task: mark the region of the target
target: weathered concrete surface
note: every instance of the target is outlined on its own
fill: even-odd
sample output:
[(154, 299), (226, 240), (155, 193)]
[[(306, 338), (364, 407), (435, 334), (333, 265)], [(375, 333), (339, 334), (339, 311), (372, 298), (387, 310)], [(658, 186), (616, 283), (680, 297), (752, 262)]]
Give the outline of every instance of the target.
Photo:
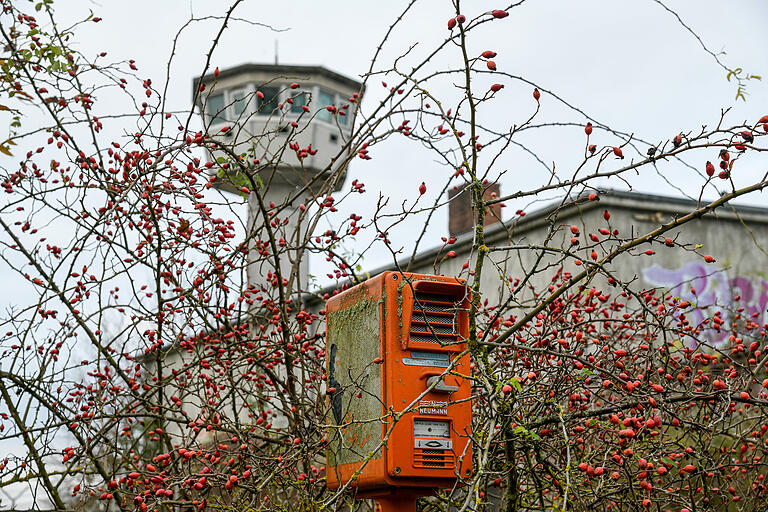
[[(632, 289), (664, 288), (700, 304), (729, 302), (733, 295), (741, 295), (742, 307), (759, 312), (762, 320), (768, 301), (768, 208), (726, 206), (716, 212), (669, 231), (654, 242), (642, 244), (629, 254), (622, 254), (605, 267), (620, 281), (631, 282)], [(507, 298), (510, 292), (509, 277), (521, 278), (530, 273), (535, 274), (531, 282), (538, 290), (548, 285), (557, 268), (562, 254), (543, 251), (540, 246), (569, 250), (584, 261), (591, 261), (583, 247), (591, 242), (587, 235), (594, 232), (602, 241), (608, 237), (598, 233), (599, 227), (618, 231), (621, 238), (646, 234), (677, 217), (687, 214), (696, 208), (696, 202), (673, 198), (604, 190), (598, 202), (584, 202), (559, 209), (553, 206), (529, 214), (515, 227), (495, 225), (486, 229), (486, 244), (490, 249), (517, 246), (521, 250), (493, 252), (488, 255), (494, 264), (486, 264), (481, 280), (481, 290), (491, 304)], [(475, 256), (470, 254), (473, 232), (461, 235), (453, 248), (457, 253), (455, 258), (444, 261), (438, 272), (447, 275), (468, 277), (466, 269), (461, 275), (463, 263), (469, 260), (473, 269)], [(435, 251), (427, 251), (417, 256), (410, 269), (416, 272), (434, 272)], [(575, 275), (585, 267), (574, 264), (575, 258), (568, 258), (562, 267)], [(665, 236), (692, 249), (698, 246), (697, 254), (679, 247), (667, 247), (664, 243)], [(574, 248), (571, 243), (571, 224), (579, 227), (580, 244)], [(530, 291), (524, 290), (515, 298), (522, 302), (530, 297)], [(605, 279), (598, 278), (588, 285), (606, 286)], [(715, 257), (715, 263), (705, 263), (704, 255)], [(597, 247), (598, 259), (602, 258), (607, 252)], [(602, 215), (606, 208), (611, 213), (607, 222)], [(643, 253), (649, 249), (656, 252), (650, 256)], [(616, 247), (612, 242), (605, 248)]]

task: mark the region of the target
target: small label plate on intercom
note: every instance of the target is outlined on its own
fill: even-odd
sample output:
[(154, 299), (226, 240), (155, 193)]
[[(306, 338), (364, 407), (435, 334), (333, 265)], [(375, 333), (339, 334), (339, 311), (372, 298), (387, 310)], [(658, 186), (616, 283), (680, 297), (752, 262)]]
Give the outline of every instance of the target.
[(403, 364), (411, 366), (427, 366), (444, 367), (446, 368), (450, 366), (450, 354), (446, 353), (437, 353), (427, 352), (411, 351), (411, 357), (402, 359)]
[(447, 421), (415, 420), (414, 421), (414, 437), (427, 437), (446, 438), (450, 438), (450, 423)]

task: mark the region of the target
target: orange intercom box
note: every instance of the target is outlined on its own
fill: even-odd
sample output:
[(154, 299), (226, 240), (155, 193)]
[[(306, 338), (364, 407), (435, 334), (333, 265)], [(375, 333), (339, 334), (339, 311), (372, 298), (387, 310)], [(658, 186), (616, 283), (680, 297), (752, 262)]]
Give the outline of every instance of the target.
[(470, 358), (467, 351), (469, 292), (463, 281), (449, 277), (389, 271), (370, 279), (328, 300), (327, 305), (327, 345), (326, 356), (328, 412), (327, 486), (333, 490), (351, 481), (351, 486), (362, 492), (402, 488), (418, 489), (451, 487), (459, 477), (466, 478), (472, 474), (470, 380)]

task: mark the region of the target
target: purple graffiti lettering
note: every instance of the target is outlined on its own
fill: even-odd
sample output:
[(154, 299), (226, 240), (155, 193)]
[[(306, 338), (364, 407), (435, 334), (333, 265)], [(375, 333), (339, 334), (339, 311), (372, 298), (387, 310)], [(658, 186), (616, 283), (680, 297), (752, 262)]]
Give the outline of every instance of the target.
[[(744, 313), (748, 314), (751, 320), (762, 323), (766, 315), (766, 307), (768, 307), (768, 281), (743, 275), (729, 277), (725, 269), (714, 270), (697, 262), (692, 262), (675, 269), (669, 269), (654, 265), (642, 271), (645, 281), (655, 287), (667, 289), (671, 295), (690, 301), (699, 308), (685, 314), (691, 325), (698, 325), (704, 318), (704, 308), (720, 306), (726, 308), (742, 307)], [(709, 335), (710, 343), (721, 344), (728, 336), (727, 331)], [(726, 326), (733, 321), (733, 315), (726, 310), (721, 312)], [(690, 338), (686, 341), (692, 349), (696, 347), (695, 341)], [(733, 299), (736, 295), (740, 296), (738, 306)]]

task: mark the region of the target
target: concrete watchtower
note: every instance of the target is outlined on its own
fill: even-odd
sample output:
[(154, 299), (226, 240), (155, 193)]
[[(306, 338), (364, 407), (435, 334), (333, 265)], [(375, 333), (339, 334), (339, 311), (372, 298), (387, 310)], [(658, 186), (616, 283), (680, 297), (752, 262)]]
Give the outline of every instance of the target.
[[(194, 79), (193, 98), (197, 93), (197, 105), (202, 115), (206, 132), (214, 138), (228, 142), (238, 155), (253, 163), (256, 170), (253, 177), (258, 184), (265, 204), (274, 203), (280, 209), (279, 217), (288, 221), (279, 228), (289, 247), (305, 234), (296, 229), (300, 197), (318, 193), (324, 182), (328, 192), (338, 191), (343, 184), (345, 173), (343, 149), (348, 139), (362, 83), (319, 66), (244, 64)], [(258, 255), (251, 246), (249, 253), (248, 281), (251, 286), (270, 286), (268, 276), (275, 271), (273, 259)], [(239, 187), (251, 181), (219, 168), (220, 189), (241, 194)], [(295, 249), (279, 252), (282, 277), (288, 277), (296, 257)], [(262, 212), (254, 193), (248, 196), (248, 227), (254, 226)], [(307, 258), (300, 258), (299, 275), (293, 277), (303, 288), (306, 283)], [(218, 150), (210, 153), (212, 160), (228, 156)], [(204, 91), (198, 94), (201, 84), (205, 85)], [(334, 182), (326, 182), (335, 173)], [(289, 143), (298, 145), (290, 148)]]

